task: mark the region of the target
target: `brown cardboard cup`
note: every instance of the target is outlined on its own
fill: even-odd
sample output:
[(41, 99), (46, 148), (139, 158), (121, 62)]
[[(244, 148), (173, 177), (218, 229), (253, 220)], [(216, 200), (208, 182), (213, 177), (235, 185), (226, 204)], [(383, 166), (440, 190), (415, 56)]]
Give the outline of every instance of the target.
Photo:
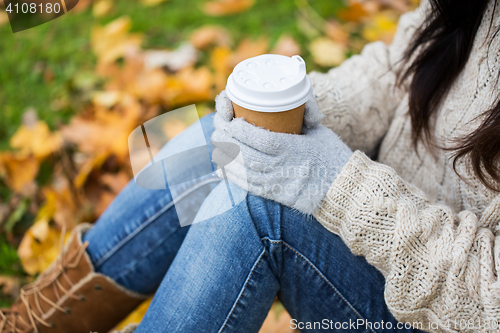
[(242, 118), (249, 123), (259, 127), (262, 127), (271, 131), (276, 132), (292, 134), (301, 134), (302, 127), (305, 108), (305, 103), (293, 109), (280, 112), (262, 112), (250, 110), (242, 107), (233, 102), (232, 103), (235, 115), (235, 118)]

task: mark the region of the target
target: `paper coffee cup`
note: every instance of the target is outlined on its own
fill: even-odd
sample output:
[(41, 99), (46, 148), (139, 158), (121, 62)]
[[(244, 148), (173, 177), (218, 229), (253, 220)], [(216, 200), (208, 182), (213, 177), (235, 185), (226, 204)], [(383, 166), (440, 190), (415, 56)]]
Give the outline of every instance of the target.
[(305, 106), (306, 101), (312, 96), (312, 88), (310, 80), (306, 74), (306, 68), (304, 60), (298, 55), (290, 57), (280, 55), (266, 54), (244, 60), (237, 65), (228, 79), (226, 90), (228, 98), (232, 101), (236, 117), (242, 117), (248, 122), (272, 131), (285, 133), (300, 134), (302, 126)]

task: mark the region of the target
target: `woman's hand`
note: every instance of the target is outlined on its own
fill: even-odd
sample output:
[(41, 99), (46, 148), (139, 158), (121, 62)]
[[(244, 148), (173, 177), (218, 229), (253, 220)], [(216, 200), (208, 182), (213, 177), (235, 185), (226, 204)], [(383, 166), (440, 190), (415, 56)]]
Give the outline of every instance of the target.
[[(228, 178), (237, 185), (248, 190), (252, 194), (276, 201), (306, 214), (313, 214), (319, 207), (330, 186), (353, 152), (348, 148), (334, 132), (320, 124), (323, 117), (313, 97), (306, 104), (302, 135), (278, 133), (251, 125), (241, 118), (233, 119), (234, 114), (231, 102), (224, 91), (216, 97), (216, 109), (217, 113), (214, 118), (215, 131), (212, 136), (212, 141), (217, 148), (213, 151), (213, 159), (216, 164), (224, 166), (224, 170)], [(236, 160), (226, 165), (234, 154), (231, 150), (231, 145), (216, 144), (220, 142), (230, 142), (238, 145), (243, 156), (244, 164)]]

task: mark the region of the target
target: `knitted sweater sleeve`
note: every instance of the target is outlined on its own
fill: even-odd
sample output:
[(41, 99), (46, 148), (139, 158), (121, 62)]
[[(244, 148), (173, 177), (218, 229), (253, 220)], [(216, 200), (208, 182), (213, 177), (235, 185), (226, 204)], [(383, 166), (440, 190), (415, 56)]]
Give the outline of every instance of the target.
[(401, 16), (396, 34), (391, 45), (387, 45), (382, 42), (376, 42), (366, 45), (360, 55), (353, 56), (337, 67), (330, 70), (326, 73), (312, 72), (308, 75), (312, 82), (314, 92), (320, 109), (325, 116), (323, 124), (333, 130), (353, 150), (359, 149), (372, 156), (389, 127), (395, 110), (403, 98), (407, 88), (396, 85), (396, 73), (404, 53), (416, 29), (422, 23), (425, 11), (424, 1), (420, 8)]
[(380, 270), (386, 279), (385, 300), (390, 310), (400, 322), (418, 323), (415, 327), (430, 332), (498, 332), (500, 325), (500, 237), (500, 196), (496, 197), (480, 217), (469, 211), (453, 212), (451, 208), (444, 205), (430, 203), (421, 190), (403, 180), (391, 167), (373, 161), (360, 151), (356, 150), (333, 183), (315, 216), (326, 228), (340, 236), (354, 254), (366, 257), (367, 261)]

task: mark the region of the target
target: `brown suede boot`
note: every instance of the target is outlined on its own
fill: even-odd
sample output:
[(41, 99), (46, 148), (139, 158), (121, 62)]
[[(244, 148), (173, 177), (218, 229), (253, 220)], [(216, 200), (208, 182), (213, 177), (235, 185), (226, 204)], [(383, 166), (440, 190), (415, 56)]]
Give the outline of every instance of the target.
[(106, 333), (141, 303), (147, 297), (121, 287), (111, 279), (99, 273), (95, 272), (88, 255), (85, 251), (87, 243), (82, 244), (81, 237), (84, 232), (90, 228), (91, 224), (80, 224), (74, 231), (63, 252), (52, 265), (31, 284), (22, 288), (20, 297), (10, 310), (0, 310), (0, 333), (86, 333), (93, 332)]

